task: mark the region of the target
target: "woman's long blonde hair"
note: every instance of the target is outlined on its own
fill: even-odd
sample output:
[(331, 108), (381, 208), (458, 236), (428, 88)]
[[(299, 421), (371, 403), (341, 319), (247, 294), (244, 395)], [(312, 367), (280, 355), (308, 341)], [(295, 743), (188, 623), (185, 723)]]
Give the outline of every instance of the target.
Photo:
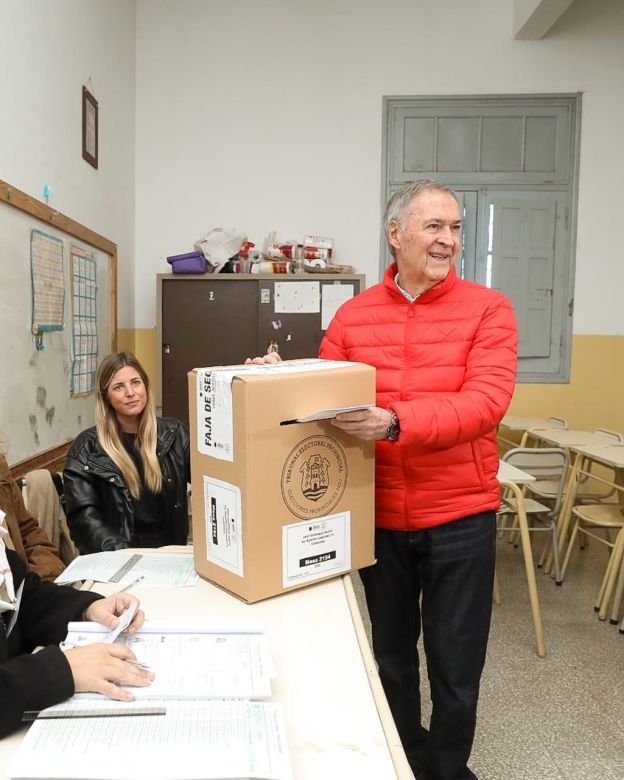
[(162, 474), (156, 453), (157, 439), (157, 423), (154, 404), (147, 374), (135, 356), (131, 352), (124, 351), (110, 354), (103, 359), (97, 371), (96, 378), (96, 430), (100, 445), (120, 470), (132, 495), (139, 499), (141, 492), (141, 485), (138, 473), (134, 463), (122, 443), (120, 426), (115, 413), (108, 399), (108, 389), (116, 372), (127, 366), (136, 370), (144, 384), (146, 391), (146, 405), (140, 417), (137, 439), (137, 446), (142, 458), (144, 471), (145, 487), (156, 493), (160, 492), (162, 485)]

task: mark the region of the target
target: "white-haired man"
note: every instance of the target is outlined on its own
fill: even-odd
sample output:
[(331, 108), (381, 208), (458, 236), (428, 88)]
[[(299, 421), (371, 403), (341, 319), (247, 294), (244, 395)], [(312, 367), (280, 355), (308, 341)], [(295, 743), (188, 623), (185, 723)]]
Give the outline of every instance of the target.
[[(342, 305), (330, 324), (320, 348), (321, 358), (365, 363), (376, 367), (377, 406), (366, 410), (339, 415), (331, 422), (351, 435), (376, 442), (376, 564), (361, 571), (372, 625), (373, 647), (384, 689), (411, 767), (419, 780), (467, 780), (477, 777), (467, 766), (474, 737), (480, 680), (485, 658), (490, 625), (495, 556), (495, 512), (499, 505), (498, 452), (495, 429), (509, 405), (515, 384), (517, 356), (517, 328), (510, 301), (497, 291), (457, 278), (454, 264), (459, 252), (462, 222), (457, 199), (451, 189), (432, 180), (419, 180), (394, 193), (386, 204), (385, 234), (395, 261), (379, 283)], [(418, 642), (422, 630), (433, 707), (428, 730), (422, 726)], [(278, 362), (280, 356), (271, 354), (252, 362)]]

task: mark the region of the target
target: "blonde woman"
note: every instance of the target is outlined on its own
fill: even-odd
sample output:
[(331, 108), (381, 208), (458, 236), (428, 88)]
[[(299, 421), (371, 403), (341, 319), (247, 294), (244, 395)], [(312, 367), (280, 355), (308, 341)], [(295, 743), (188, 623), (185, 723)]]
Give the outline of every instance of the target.
[(190, 479), (189, 466), (189, 439), (187, 427), (175, 418), (157, 418), (147, 376), (139, 361), (129, 351), (109, 354), (99, 366), (96, 377), (96, 425), (77, 436), (68, 454), (64, 471), (67, 521), (73, 541), (81, 554), (132, 547), (157, 547), (169, 544), (186, 544), (188, 533), (187, 483)]

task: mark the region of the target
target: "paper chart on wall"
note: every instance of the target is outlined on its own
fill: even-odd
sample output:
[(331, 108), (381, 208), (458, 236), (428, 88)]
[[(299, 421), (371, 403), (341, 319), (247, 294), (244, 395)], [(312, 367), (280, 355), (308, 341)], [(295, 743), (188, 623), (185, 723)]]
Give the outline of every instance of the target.
[(93, 255), (77, 245), (72, 245), (70, 253), (72, 304), (72, 324), (73, 328), (71, 382), (71, 396), (79, 396), (93, 393), (95, 389), (95, 377), (98, 349), (97, 320), (97, 263)]
[(64, 294), (63, 242), (59, 239), (34, 229), (31, 232), (31, 245), (32, 307), (32, 331), (36, 338), (36, 349), (44, 349), (43, 336), (44, 331), (62, 330), (64, 326)]

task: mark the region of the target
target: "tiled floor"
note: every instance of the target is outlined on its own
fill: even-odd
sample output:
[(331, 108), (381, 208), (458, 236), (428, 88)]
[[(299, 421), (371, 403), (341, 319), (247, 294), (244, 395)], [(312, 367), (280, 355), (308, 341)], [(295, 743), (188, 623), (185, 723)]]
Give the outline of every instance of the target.
[[(559, 588), (539, 570), (537, 576), (547, 652), (545, 659), (537, 658), (521, 552), (501, 539), (498, 543), (498, 571), (503, 603), (495, 607), (486, 668), (483, 676), (476, 738), (470, 766), (480, 780), (624, 780), (624, 637), (615, 626), (599, 621), (592, 608), (606, 562), (604, 546), (596, 544), (582, 552), (575, 551), (563, 586)], [(359, 577), (353, 576), (363, 615), (367, 621)], [(422, 699), (428, 703), (426, 691)]]

